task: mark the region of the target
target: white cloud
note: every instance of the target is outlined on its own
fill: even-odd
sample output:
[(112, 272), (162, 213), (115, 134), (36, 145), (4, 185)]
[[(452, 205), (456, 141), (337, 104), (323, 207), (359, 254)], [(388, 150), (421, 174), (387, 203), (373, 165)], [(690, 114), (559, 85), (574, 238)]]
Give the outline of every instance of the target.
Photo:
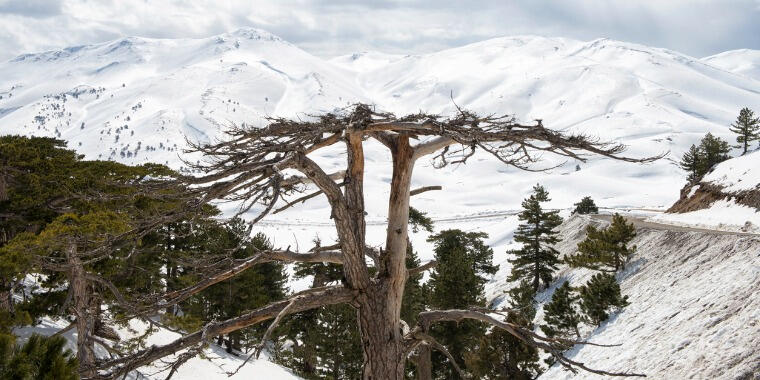
[(126, 35), (161, 38), (204, 37), (248, 26), (263, 28), (317, 55), (328, 56), (371, 49), (393, 52), (423, 52), (509, 34), (534, 34), (585, 39), (604, 37), (670, 48), (697, 56), (738, 48), (760, 48), (760, 2), (756, 0), (575, 0), (571, 1), (499, 0), (470, 1), (440, 0), (351, 1), (345, 0), (309, 1), (304, 0), (228, 1), (197, 0), (192, 2), (173, 0), (0, 0), (0, 58), (8, 58), (21, 53), (103, 41)]

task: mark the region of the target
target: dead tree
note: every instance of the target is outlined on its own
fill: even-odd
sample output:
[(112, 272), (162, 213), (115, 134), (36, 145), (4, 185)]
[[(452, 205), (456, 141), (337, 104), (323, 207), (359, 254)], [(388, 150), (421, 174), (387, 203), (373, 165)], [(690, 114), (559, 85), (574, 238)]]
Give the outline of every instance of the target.
[[(288, 314), (332, 304), (348, 303), (356, 309), (364, 359), (363, 378), (367, 380), (403, 379), (405, 359), (422, 344), (445, 350), (425, 332), (433, 322), (471, 318), (503, 328), (525, 342), (549, 351), (564, 366), (574, 371), (578, 368), (601, 374), (630, 376), (635, 374), (597, 371), (569, 359), (554, 349), (556, 341), (495, 318), (489, 311), (465, 310), (444, 310), (422, 313), (419, 326), (407, 329), (400, 317), (402, 298), (408, 274), (432, 267), (408, 269), (405, 265), (410, 188), (414, 165), (421, 157), (432, 156), (436, 167), (466, 162), (479, 148), (505, 164), (526, 170), (545, 170), (534, 167), (543, 152), (585, 161), (585, 154), (594, 154), (618, 160), (641, 163), (659, 158), (632, 159), (620, 156), (625, 146), (603, 142), (581, 135), (569, 135), (545, 128), (540, 121), (532, 125), (519, 124), (512, 116), (481, 116), (461, 110), (451, 118), (422, 113), (399, 117), (387, 112), (380, 112), (367, 105), (359, 104), (342, 111), (314, 117), (307, 121), (274, 118), (263, 128), (237, 127), (229, 131), (228, 140), (208, 145), (193, 145), (193, 151), (204, 154), (206, 161), (190, 166), (206, 175), (188, 179), (204, 202), (218, 199), (240, 203), (240, 214), (247, 212), (255, 206), (263, 209), (253, 221), (258, 221), (273, 210), (282, 199), (288, 208), (308, 198), (324, 195), (331, 208), (331, 216), (339, 240), (329, 249), (303, 253), (263, 252), (232, 271), (221, 273), (219, 278), (228, 278), (263, 259), (307, 262), (322, 261), (342, 264), (346, 284), (308, 290), (226, 321), (209, 323), (203, 329), (165, 345), (151, 347), (126, 357), (102, 363), (97, 378), (110, 379), (158, 359), (196, 345), (215, 336)], [(364, 142), (374, 138), (391, 152), (393, 169), (388, 204), (388, 221), (385, 246), (378, 252), (367, 251), (365, 239)], [(346, 168), (338, 173), (326, 173), (309, 155), (315, 151), (339, 144), (346, 148)], [(284, 199), (304, 192), (314, 186), (316, 191), (289, 202)], [(217, 276), (211, 276), (202, 286), (217, 282)], [(369, 265), (375, 265), (374, 275), (370, 275)], [(195, 291), (189, 288), (180, 298)]]

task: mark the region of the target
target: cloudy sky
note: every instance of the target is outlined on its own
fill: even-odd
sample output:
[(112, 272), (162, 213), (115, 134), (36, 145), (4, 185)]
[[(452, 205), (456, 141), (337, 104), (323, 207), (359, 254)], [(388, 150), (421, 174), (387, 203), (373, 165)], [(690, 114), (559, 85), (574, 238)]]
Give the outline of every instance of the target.
[(0, 59), (7, 59), (22, 53), (111, 40), (123, 36), (137, 36), (163, 38), (192, 38), (205, 37), (244, 27), (257, 27), (270, 31), (314, 54), (325, 57), (366, 50), (377, 50), (395, 53), (422, 53), (505, 35), (530, 34), (567, 37), (585, 40), (603, 37), (673, 49), (698, 57), (738, 48), (760, 49), (760, 0), (488, 0), (480, 1), (426, 0), (360, 1), (338, 0), (268, 0), (262, 1), (224, 0), (0, 0)]

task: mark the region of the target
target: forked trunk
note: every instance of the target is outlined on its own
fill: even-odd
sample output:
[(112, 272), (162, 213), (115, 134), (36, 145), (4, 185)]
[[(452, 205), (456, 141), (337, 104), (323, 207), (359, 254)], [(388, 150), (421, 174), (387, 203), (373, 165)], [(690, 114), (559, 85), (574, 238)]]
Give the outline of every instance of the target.
[(414, 161), (408, 137), (398, 136), (393, 151), (393, 171), (390, 192), (385, 251), (382, 256), (377, 279), (358, 300), (359, 308), (358, 312), (360, 333), (364, 355), (363, 380), (400, 380), (404, 378), (404, 368), (406, 356), (401, 326), (401, 304), (407, 276), (406, 257), (408, 234), (409, 203), (411, 178)]

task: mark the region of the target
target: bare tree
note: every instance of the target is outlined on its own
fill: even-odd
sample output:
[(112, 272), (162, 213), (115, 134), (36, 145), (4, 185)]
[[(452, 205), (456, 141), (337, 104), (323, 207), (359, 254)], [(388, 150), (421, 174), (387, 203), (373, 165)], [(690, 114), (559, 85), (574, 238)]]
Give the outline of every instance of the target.
[[(426, 333), (431, 323), (469, 318), (503, 328), (525, 342), (548, 351), (564, 366), (574, 371), (578, 368), (601, 374), (633, 376), (637, 374), (597, 371), (567, 358), (553, 348), (557, 340), (544, 337), (492, 316), (493, 310), (442, 310), (425, 312), (420, 317), (420, 325), (409, 329), (399, 316), (407, 275), (433, 267), (407, 268), (405, 264), (411, 179), (415, 162), (430, 155), (438, 168), (454, 163), (464, 163), (480, 149), (507, 165), (526, 170), (546, 170), (532, 166), (540, 160), (540, 153), (549, 153), (585, 162), (585, 154), (595, 154), (623, 161), (643, 163), (660, 158), (633, 159), (620, 156), (625, 146), (603, 142), (581, 135), (570, 135), (545, 128), (539, 119), (534, 125), (524, 125), (507, 116), (480, 116), (461, 109), (451, 118), (421, 113), (400, 117), (359, 104), (338, 112), (312, 117), (307, 121), (272, 118), (264, 128), (236, 127), (229, 131), (228, 140), (208, 145), (194, 145), (192, 150), (205, 156), (205, 162), (189, 165), (206, 174), (188, 179), (205, 202), (217, 199), (240, 202), (240, 214), (247, 212), (255, 206), (264, 210), (252, 221), (258, 221), (273, 210), (281, 199), (289, 207), (322, 194), (329, 203), (338, 238), (335, 245), (302, 253), (283, 251), (261, 253), (233, 269), (208, 278), (200, 287), (205, 287), (229, 277), (265, 259), (293, 262), (328, 262), (342, 264), (345, 280), (343, 285), (322, 287), (308, 290), (226, 321), (209, 323), (203, 329), (165, 345), (151, 347), (126, 357), (102, 363), (97, 378), (109, 379), (219, 335), (284, 315), (332, 304), (348, 303), (356, 309), (364, 359), (363, 378), (369, 380), (403, 379), (405, 361), (415, 349), (424, 344), (436, 349), (446, 350)], [(364, 194), (364, 142), (374, 138), (391, 152), (393, 169), (388, 206), (388, 220), (385, 246), (377, 251), (367, 248)], [(327, 174), (309, 155), (315, 151), (338, 144), (345, 146), (346, 170)], [(175, 293), (171, 303), (197, 291), (190, 288)], [(300, 197), (310, 185), (317, 188), (315, 192)], [(369, 269), (372, 264), (377, 268), (372, 276)], [(284, 198), (300, 196), (291, 201)]]

